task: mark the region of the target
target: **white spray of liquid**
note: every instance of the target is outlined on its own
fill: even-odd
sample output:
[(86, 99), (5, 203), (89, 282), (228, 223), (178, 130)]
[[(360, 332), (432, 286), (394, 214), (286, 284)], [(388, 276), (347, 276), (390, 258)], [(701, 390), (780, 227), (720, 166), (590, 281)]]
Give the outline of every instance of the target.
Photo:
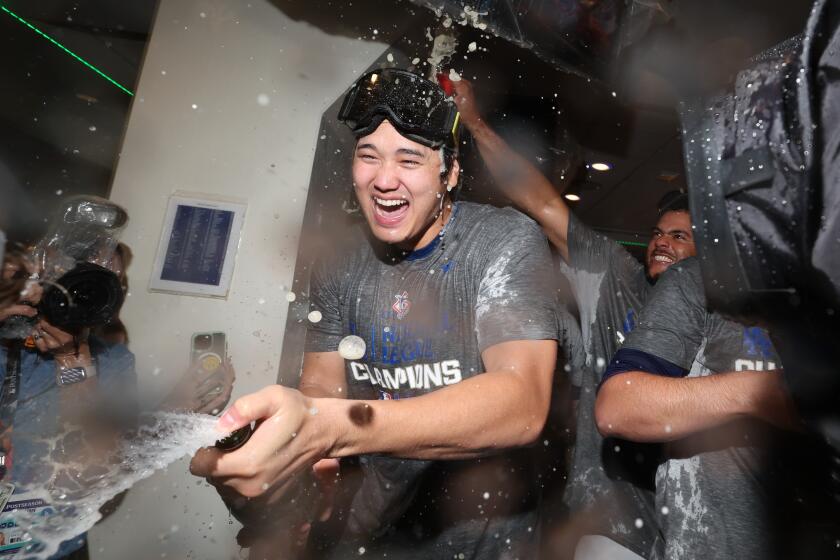
[(434, 37), (432, 50), (430, 55), (427, 59), (430, 66), (428, 79), (436, 83), (436, 77), (447, 60), (455, 53), (458, 43), (454, 34), (442, 33)]
[(112, 498), (182, 457), (194, 454), (199, 448), (210, 446), (222, 436), (215, 428), (218, 419), (207, 414), (160, 413), (143, 415), (140, 426), (121, 435), (111, 449), (95, 459), (95, 474), (84, 476), (92, 465), (66, 464), (52, 464), (56, 474), (45, 487), (31, 490), (33, 495), (38, 495), (51, 505), (50, 509), (37, 512), (18, 510), (13, 513), (14, 523), (26, 530), (27, 538), (33, 540), (19, 556), (34, 559), (44, 559), (56, 553), (61, 542), (74, 538), (86, 532), (101, 518), (100, 508)]

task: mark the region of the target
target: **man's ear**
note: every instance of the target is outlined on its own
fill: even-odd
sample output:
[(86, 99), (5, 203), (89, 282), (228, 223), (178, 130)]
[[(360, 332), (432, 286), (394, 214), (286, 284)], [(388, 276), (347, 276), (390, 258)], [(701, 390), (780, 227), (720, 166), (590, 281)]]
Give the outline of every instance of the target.
[(446, 181), (446, 187), (447, 193), (453, 189), (458, 185), (458, 181), (460, 173), (460, 165), (457, 158), (453, 158), (451, 167), (447, 176)]

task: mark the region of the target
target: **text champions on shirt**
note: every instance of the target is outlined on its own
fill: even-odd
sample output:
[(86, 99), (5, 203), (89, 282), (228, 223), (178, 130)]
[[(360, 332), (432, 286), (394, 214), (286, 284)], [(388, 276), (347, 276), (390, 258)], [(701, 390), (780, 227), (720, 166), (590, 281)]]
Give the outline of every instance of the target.
[(439, 362), (409, 365), (392, 369), (372, 367), (367, 364), (351, 361), (350, 366), (354, 379), (358, 381), (368, 380), (373, 385), (378, 385), (384, 388), (393, 390), (408, 389), (427, 389), (460, 383), (462, 379), (461, 367), (459, 360), (447, 360)]

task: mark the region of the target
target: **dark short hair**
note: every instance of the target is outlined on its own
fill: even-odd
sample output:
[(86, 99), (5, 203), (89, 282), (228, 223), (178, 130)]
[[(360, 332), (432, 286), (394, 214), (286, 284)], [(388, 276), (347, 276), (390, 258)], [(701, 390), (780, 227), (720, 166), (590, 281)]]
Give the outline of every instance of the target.
[(452, 167), (453, 163), (458, 157), (457, 151), (444, 147), (442, 151), (443, 151), (443, 166), (444, 168), (441, 174), (441, 178), (443, 179), (447, 177)]
[(689, 212), (689, 203), (687, 194), (680, 190), (674, 190), (668, 192), (662, 196), (657, 205), (658, 217), (661, 218), (665, 213), (674, 211), (679, 212)]

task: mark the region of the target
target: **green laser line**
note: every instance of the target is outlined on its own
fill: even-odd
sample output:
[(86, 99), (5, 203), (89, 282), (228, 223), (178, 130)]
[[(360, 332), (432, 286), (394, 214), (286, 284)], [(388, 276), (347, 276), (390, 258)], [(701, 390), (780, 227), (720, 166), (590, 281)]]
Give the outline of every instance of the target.
[(619, 241), (620, 244), (629, 246), (646, 247), (648, 246), (648, 243), (637, 242), (627, 241)]
[(134, 93), (72, 51), (56, 40), (30, 23), (26, 20), (10, 10), (5, 6), (0, 3), (0, 9), (29, 28), (37, 34), (44, 38), (87, 67), (129, 95), (134, 97)]

